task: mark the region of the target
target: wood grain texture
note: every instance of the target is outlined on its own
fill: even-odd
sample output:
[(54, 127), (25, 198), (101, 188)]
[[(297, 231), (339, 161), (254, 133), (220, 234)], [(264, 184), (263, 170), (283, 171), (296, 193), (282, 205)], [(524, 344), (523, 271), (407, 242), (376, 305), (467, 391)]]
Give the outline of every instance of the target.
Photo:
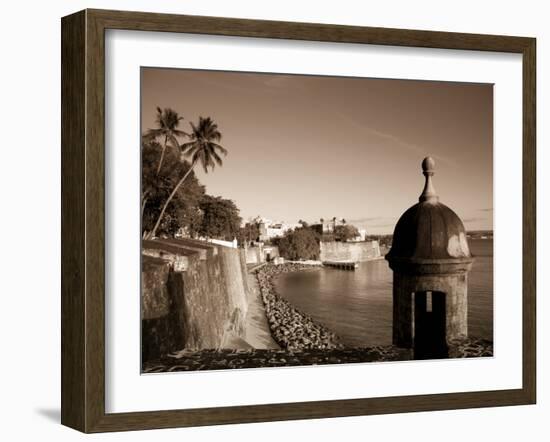
[(80, 12), (63, 19), (62, 34), (62, 129), (61, 188), (62, 192), (61, 209), (62, 255), (61, 275), (62, 279), (61, 315), (62, 321), (61, 346), (62, 352), (61, 370), (62, 378), (62, 396), (61, 419), (63, 424), (79, 429), (85, 428), (85, 372), (86, 368), (85, 325), (85, 234), (85, 204), (84, 193), (85, 159), (85, 59), (83, 50), (85, 38), (85, 12)]
[(87, 18), (86, 23), (86, 101), (87, 105), (86, 120), (86, 186), (85, 193), (87, 210), (86, 215), (86, 348), (86, 385), (87, 389), (86, 406), (86, 431), (91, 431), (103, 417), (105, 413), (105, 248), (105, 87), (104, 83), (105, 69), (104, 29), (100, 21), (90, 18), (90, 12), (86, 11)]
[(523, 50), (523, 387), (532, 404), (536, 402), (536, 246), (536, 109), (536, 39), (531, 39)]
[[(344, 416), (528, 404), (534, 403), (536, 395), (535, 308), (536, 256), (535, 179), (535, 40), (531, 38), (297, 23), (98, 10), (85, 10), (62, 19), (62, 423), (85, 432), (114, 431)], [(105, 93), (104, 74), (105, 70), (104, 33), (106, 29), (118, 29), (302, 40), (522, 53), (523, 59), (523, 388), (510, 390), (296, 403), (111, 414), (105, 414), (105, 187)]]
[(101, 21), (106, 29), (116, 29), (220, 35), (298, 40), (402, 46), (488, 51), (513, 52), (522, 52), (530, 38), (459, 33), (368, 27), (261, 20), (255, 20), (213, 17), (102, 10), (88, 10), (96, 19)]

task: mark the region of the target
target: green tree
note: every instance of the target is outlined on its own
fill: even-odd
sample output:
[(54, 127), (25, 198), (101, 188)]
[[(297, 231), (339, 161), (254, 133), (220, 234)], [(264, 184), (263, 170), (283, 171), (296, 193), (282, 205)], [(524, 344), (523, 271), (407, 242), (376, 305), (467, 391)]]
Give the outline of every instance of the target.
[(166, 108), (162, 111), (160, 107), (157, 107), (156, 123), (157, 128), (148, 130), (145, 135), (147, 140), (153, 140), (162, 139), (163, 143), (160, 158), (157, 167), (157, 174), (160, 173), (168, 143), (170, 144), (176, 154), (179, 154), (180, 149), (180, 145), (177, 138), (179, 137), (190, 136), (185, 132), (178, 129), (180, 121), (184, 119), (178, 115), (179, 114), (170, 108)]
[[(163, 110), (157, 106), (156, 124), (157, 128), (148, 130), (143, 136), (144, 141), (158, 148), (161, 152), (160, 157), (157, 162), (155, 175), (160, 174), (168, 144), (171, 146), (175, 155), (179, 155), (179, 143), (177, 138), (189, 135), (183, 131), (177, 129), (181, 120), (184, 120), (173, 110), (167, 107)], [(149, 192), (142, 192), (141, 205), (141, 211), (143, 216), (144, 211), (150, 197)], [(163, 145), (157, 142), (158, 139), (163, 140)]]
[(220, 197), (216, 197), (208, 195), (204, 195), (199, 204), (202, 215), (202, 217), (198, 231), (199, 236), (228, 240), (232, 240), (239, 235), (241, 220), (239, 210), (233, 201)]
[(259, 227), (257, 223), (247, 223), (242, 227), (240, 228), (237, 237), (239, 244), (243, 244), (246, 242), (256, 241), (260, 235)]
[(334, 236), (335, 240), (345, 242), (355, 238), (359, 235), (359, 231), (354, 225), (340, 225), (335, 227)]
[[(154, 226), (163, 205), (182, 175), (186, 174), (190, 169), (190, 164), (186, 161), (181, 161), (178, 155), (170, 149), (167, 153), (163, 166), (157, 175), (157, 165), (160, 152), (159, 145), (156, 141), (148, 142), (144, 140), (142, 144), (142, 201), (147, 194), (147, 205), (142, 204), (142, 233), (146, 238)], [(191, 235), (196, 233), (198, 221), (200, 217), (199, 203), (205, 192), (204, 186), (201, 185), (195, 175), (191, 174), (188, 179), (187, 185), (180, 188), (174, 196), (172, 203), (167, 209), (164, 217), (157, 230), (158, 234), (174, 235), (179, 228), (183, 227)]]
[(200, 116), (198, 126), (191, 123), (192, 131), (190, 137), (191, 141), (182, 145), (182, 152), (186, 157), (191, 159), (190, 168), (181, 178), (176, 184), (163, 205), (156, 222), (148, 237), (151, 238), (155, 236), (168, 206), (183, 183), (193, 170), (194, 166), (199, 163), (207, 174), (210, 167), (213, 171), (216, 165), (222, 166), (223, 162), (220, 155), (227, 155), (227, 150), (218, 143), (221, 141), (222, 136), (217, 126), (210, 117), (204, 118)]
[(277, 243), (280, 255), (289, 260), (314, 260), (318, 259), (320, 252), (320, 248), (317, 235), (311, 228), (298, 228), (292, 231), (286, 233), (284, 237), (280, 238)]

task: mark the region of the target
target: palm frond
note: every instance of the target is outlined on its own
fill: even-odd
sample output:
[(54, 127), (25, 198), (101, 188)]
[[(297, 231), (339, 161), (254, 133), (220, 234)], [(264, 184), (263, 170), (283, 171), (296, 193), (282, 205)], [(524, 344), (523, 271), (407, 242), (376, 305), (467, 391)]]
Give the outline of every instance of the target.
[(221, 166), (223, 165), (223, 161), (220, 157), (215, 150), (213, 150), (211, 156), (212, 154), (212, 157), (219, 166)]
[(199, 145), (196, 141), (192, 141), (192, 142), (185, 143), (180, 146), (181, 151), (183, 154), (190, 155), (194, 153), (197, 149)]
[(172, 134), (168, 134), (168, 139), (174, 148), (179, 151), (180, 149), (180, 145), (178, 141), (174, 135)]
[[(187, 132), (177, 129), (173, 129), (172, 132), (175, 136), (179, 137), (183, 137), (185, 136), (189, 137), (190, 136)], [(183, 117), (181, 117), (179, 118), (183, 119)]]
[(188, 157), (192, 157), (194, 162), (199, 162), (206, 174), (209, 168), (214, 169), (216, 165), (222, 166), (223, 162), (219, 154), (227, 155), (228, 151), (218, 143), (222, 137), (217, 125), (210, 117), (206, 117), (200, 116), (198, 123), (189, 122), (192, 130), (190, 135), (188, 135), (191, 141), (181, 145), (181, 151)]
[(150, 142), (154, 140), (160, 136), (163, 135), (163, 130), (159, 129), (148, 129), (143, 136), (143, 140)]
[(224, 147), (219, 144), (215, 143), (210, 143), (225, 156), (227, 156), (228, 152)]

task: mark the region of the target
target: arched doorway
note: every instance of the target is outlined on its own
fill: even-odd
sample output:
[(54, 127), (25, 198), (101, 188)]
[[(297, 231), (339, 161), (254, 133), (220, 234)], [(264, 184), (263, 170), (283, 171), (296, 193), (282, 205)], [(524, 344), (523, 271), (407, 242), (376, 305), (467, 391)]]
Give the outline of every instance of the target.
[(448, 357), (448, 349), (446, 341), (446, 294), (438, 291), (423, 291), (414, 293), (414, 319), (413, 323), (414, 349), (414, 359), (439, 359)]

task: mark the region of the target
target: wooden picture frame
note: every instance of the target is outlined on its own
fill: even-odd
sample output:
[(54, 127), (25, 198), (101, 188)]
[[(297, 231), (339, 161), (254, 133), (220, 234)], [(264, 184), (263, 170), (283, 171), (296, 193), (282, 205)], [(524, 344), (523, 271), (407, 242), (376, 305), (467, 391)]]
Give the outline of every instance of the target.
[[(535, 67), (536, 43), (534, 38), (315, 24), (99, 10), (86, 10), (62, 18), (62, 407), (61, 416), (62, 424), (86, 432), (97, 432), (300, 419), (530, 404), (536, 401), (536, 312), (535, 307), (536, 275), (536, 165), (535, 151), (536, 79)], [(523, 386), (518, 389), (355, 399), (227, 407), (120, 413), (105, 413), (105, 191), (105, 29), (152, 31), (315, 41), (516, 53), (522, 55), (523, 75), (523, 332)]]

